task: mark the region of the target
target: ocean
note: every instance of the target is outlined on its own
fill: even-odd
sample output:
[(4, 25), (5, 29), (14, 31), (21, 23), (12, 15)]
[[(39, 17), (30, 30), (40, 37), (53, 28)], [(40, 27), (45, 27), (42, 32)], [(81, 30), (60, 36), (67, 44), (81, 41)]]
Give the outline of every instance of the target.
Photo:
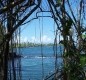
[[(53, 46), (44, 46), (43, 45), (42, 50), (40, 46), (38, 47), (34, 47), (20, 48), (20, 52), (22, 56), (21, 59), (15, 59), (15, 64), (16, 72), (17, 80), (19, 80), (20, 77), (21, 79), (22, 80), (43, 80), (47, 78), (45, 77), (47, 77), (54, 73), (55, 71), (55, 62), (57, 59), (57, 68), (60, 68), (58, 69), (62, 68), (63, 62), (63, 60), (61, 56), (63, 52), (63, 48), (62, 46), (58, 46), (57, 49), (57, 55), (59, 56), (56, 60), (55, 54), (53, 48)], [(11, 72), (11, 76), (13, 74), (12, 70)], [(17, 71), (19, 70), (20, 72)], [(51, 80), (50, 78), (49, 80)], [(17, 51), (18, 53), (18, 50)]]

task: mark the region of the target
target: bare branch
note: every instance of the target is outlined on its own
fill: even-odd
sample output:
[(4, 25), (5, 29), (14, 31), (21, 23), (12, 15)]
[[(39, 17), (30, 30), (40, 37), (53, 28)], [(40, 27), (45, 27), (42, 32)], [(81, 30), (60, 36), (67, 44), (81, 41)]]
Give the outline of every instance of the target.
[(20, 4), (20, 3), (24, 2), (24, 0), (20, 0), (20, 1), (10, 3), (9, 6), (6, 6), (1, 9), (0, 10), (0, 14), (1, 14), (9, 10), (9, 8), (11, 8), (15, 7), (15, 6)]
[(69, 2), (69, 0), (67, 0), (68, 5), (70, 9), (70, 10), (75, 22), (77, 22), (77, 21), (72, 10), (71, 6)]

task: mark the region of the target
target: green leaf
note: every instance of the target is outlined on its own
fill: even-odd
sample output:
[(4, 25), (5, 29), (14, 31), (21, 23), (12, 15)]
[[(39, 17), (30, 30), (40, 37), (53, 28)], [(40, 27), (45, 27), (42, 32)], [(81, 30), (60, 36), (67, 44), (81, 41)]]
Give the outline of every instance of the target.
[(61, 4), (62, 0), (56, 0), (56, 4), (58, 7), (62, 5)]

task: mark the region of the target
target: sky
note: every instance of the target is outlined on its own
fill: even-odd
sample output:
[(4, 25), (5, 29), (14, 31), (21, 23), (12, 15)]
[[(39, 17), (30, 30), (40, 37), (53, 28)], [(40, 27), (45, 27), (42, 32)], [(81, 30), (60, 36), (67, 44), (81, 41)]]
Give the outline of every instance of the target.
[[(26, 41), (30, 42), (37, 43), (43, 42), (41, 43), (53, 43), (54, 41), (54, 36), (55, 38), (54, 33), (54, 26), (55, 28), (54, 23), (55, 23), (53, 19), (48, 17), (41, 17), (39, 18), (34, 20), (22, 26), (21, 27), (21, 42), (28, 42)], [(45, 2), (42, 2), (41, 6), (43, 9), (44, 10), (48, 10), (49, 8), (47, 4), (47, 0), (42, 0)], [(39, 16), (51, 16), (51, 13), (47, 12), (49, 13), (43, 13), (45, 12), (41, 13), (43, 12), (37, 14)], [(36, 16), (36, 12), (40, 10), (36, 10), (26, 21), (27, 21), (35, 17), (36, 17)]]
[[(48, 17), (44, 18), (41, 17), (41, 18), (34, 20), (29, 23), (25, 24), (26, 25), (21, 26), (21, 42), (27, 42), (28, 41), (29, 42), (40, 43), (41, 41), (42, 40), (43, 43), (53, 43), (54, 41), (54, 20), (51, 18), (46, 18)], [(39, 39), (41, 38), (41, 40)]]
[[(39, 18), (34, 20), (26, 24), (21, 26), (21, 42), (27, 42), (40, 43), (42, 40), (42, 43), (53, 43), (54, 41), (55, 36), (54, 33), (54, 28), (56, 28), (56, 25), (53, 19), (48, 17), (41, 17)], [(46, 5), (46, 0), (42, 0), (45, 1), (45, 3), (44, 1), (42, 5), (41, 5), (45, 11), (46, 10), (50, 8), (46, 6), (49, 6), (47, 5)], [(45, 16), (49, 16), (52, 14), (48, 12), (49, 13), (38, 13), (37, 15), (39, 16), (43, 16), (41, 15)], [(35, 12), (25, 21), (28, 21), (36, 16), (36, 14), (36, 12)], [(73, 5), (72, 5), (74, 9), (73, 10), (73, 11), (77, 11), (75, 10), (78, 9), (73, 6), (77, 4), (72, 2)], [(66, 5), (67, 12), (69, 10), (67, 6)], [(62, 38), (63, 37), (59, 38), (62, 39)], [(57, 37), (59, 37), (58, 35)]]

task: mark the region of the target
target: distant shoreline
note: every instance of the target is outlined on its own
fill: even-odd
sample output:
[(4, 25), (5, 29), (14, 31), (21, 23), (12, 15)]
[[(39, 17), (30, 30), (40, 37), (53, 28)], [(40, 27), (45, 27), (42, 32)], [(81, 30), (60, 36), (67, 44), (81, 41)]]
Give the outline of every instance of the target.
[[(23, 48), (34, 47), (47, 46), (54, 46), (54, 44), (52, 43), (45, 44), (35, 43), (19, 43), (21, 44), (17, 44), (17, 45), (13, 47), (16, 48)], [(57, 45), (59, 45), (58, 43)], [(60, 45), (61, 45), (61, 44), (60, 43)]]
[(33, 47), (46, 46), (53, 46), (54, 44), (53, 43), (45, 44), (35, 43), (37, 44), (31, 43), (19, 43), (21, 44), (17, 44), (17, 45), (13, 47), (16, 48), (22, 48)]

